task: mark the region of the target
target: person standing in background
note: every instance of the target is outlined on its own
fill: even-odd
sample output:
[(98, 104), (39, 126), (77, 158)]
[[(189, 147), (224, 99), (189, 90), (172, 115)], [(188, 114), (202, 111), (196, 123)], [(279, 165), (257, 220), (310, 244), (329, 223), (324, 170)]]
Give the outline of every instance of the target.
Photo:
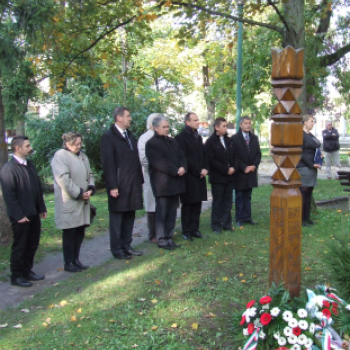
[(339, 168), (341, 167), (340, 162), (339, 151), (340, 147), (339, 140), (339, 134), (337, 130), (332, 125), (332, 121), (326, 121), (326, 129), (322, 131), (323, 141), (323, 148), (325, 156), (325, 163), (326, 169), (327, 179), (331, 179), (332, 177), (331, 169), (332, 163), (333, 158), (334, 166)]

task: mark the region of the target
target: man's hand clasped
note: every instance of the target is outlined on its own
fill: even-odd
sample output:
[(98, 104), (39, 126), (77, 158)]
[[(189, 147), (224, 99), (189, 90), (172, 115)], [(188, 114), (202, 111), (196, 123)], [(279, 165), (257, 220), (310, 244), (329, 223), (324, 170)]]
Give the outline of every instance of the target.
[(111, 197), (116, 198), (119, 196), (119, 192), (118, 189), (112, 189), (114, 190), (110, 190), (110, 193)]
[(180, 167), (178, 171), (178, 175), (181, 176), (183, 176), (185, 173), (185, 168), (184, 167)]

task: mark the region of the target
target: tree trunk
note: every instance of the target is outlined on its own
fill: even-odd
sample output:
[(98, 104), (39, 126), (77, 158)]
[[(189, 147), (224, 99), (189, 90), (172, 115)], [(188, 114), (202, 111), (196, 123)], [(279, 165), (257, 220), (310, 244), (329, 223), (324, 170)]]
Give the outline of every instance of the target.
[(25, 121), (23, 120), (19, 120), (17, 121), (16, 130), (16, 135), (23, 135), (24, 137), (25, 133)]
[[(12, 231), (6, 210), (6, 206), (2, 195), (1, 186), (0, 187), (0, 245), (6, 245), (10, 243), (12, 235)], [(0, 83), (0, 171), (3, 166), (8, 160), (8, 156), (7, 145), (5, 137), (5, 124), (4, 107), (2, 101), (2, 92), (1, 81)]]
[(206, 103), (207, 109), (207, 119), (210, 133), (214, 132), (214, 126), (215, 114), (216, 102), (210, 98), (210, 95), (208, 91), (210, 85), (209, 80), (209, 67), (205, 65), (202, 69), (203, 75), (203, 79), (204, 95)]

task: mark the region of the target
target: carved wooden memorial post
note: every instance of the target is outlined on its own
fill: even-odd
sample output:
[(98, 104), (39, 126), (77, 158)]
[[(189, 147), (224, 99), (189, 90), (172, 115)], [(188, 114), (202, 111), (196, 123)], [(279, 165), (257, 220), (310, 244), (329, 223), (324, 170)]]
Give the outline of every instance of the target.
[(277, 166), (277, 170), (272, 176), (273, 191), (270, 200), (270, 271), (269, 280), (276, 283), (283, 282), (285, 287), (290, 290), (291, 296), (299, 296), (300, 290), (301, 268), (301, 232), (302, 210), (302, 199), (299, 189), (301, 182), (296, 166), (300, 160), (301, 148), (303, 141), (303, 130), (301, 110), (296, 100), (302, 91), (304, 72), (303, 65), (304, 49), (296, 50), (289, 46), (283, 50), (272, 49), (272, 83), (273, 91), (277, 98), (278, 102), (272, 113), (271, 135), (272, 157)]

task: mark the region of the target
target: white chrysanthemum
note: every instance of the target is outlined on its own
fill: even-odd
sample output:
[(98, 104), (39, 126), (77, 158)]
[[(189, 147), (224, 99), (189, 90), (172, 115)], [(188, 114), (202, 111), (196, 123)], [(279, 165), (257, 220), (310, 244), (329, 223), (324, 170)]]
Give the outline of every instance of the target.
[(286, 338), (282, 337), (279, 337), (278, 339), (278, 343), (281, 347), (282, 346), (286, 345), (287, 341), (286, 343)]
[(288, 338), (288, 343), (293, 345), (297, 343), (298, 337), (293, 334), (291, 334)]
[(315, 324), (314, 323), (310, 323), (309, 332), (313, 334), (314, 334), (315, 330)]
[(277, 317), (279, 314), (280, 313), (280, 309), (278, 307), (274, 307), (271, 311), (270, 313), (272, 317)]
[(301, 318), (306, 318), (307, 316), (307, 311), (304, 309), (299, 309), (297, 312), (297, 313), (300, 319)]
[(320, 320), (322, 319), (323, 315), (323, 313), (321, 312), (316, 312), (315, 315), (316, 318)]
[(258, 328), (262, 328), (262, 325), (259, 318), (258, 318), (253, 321), (255, 322), (253, 322), (255, 327)]
[(291, 335), (292, 335), (292, 329), (289, 327), (285, 327), (284, 330), (284, 335), (287, 337)]
[(345, 308), (350, 311), (350, 304), (348, 304)]
[(298, 321), (294, 318), (292, 318), (288, 320), (288, 326), (292, 328), (294, 328), (298, 326)]
[(255, 307), (248, 309), (247, 311), (249, 310), (248, 315), (251, 317), (255, 317), (257, 312), (257, 309)]
[(303, 330), (307, 330), (308, 328), (308, 322), (304, 320), (300, 320), (298, 323), (299, 328), (301, 328)]
[(283, 314), (283, 319), (288, 322), (289, 320), (289, 319), (293, 318), (293, 316), (292, 312), (288, 311), (285, 311)]
[(248, 328), (243, 328), (243, 335), (245, 336), (249, 336)]
[(262, 330), (259, 332), (259, 338), (264, 339), (265, 339), (266, 335)]
[(250, 309), (246, 310), (243, 314), (245, 317), (245, 319), (246, 323), (250, 323), (250, 319), (249, 314), (247, 311)]
[(311, 347), (313, 344), (313, 340), (311, 338), (307, 338), (305, 345), (306, 348), (311, 348)]
[(302, 334), (298, 336), (298, 341), (296, 342), (300, 345), (305, 345), (306, 341), (307, 341), (307, 337), (303, 334)]
[(280, 337), (280, 334), (278, 330), (277, 332), (273, 334), (273, 336), (277, 341)]
[(295, 344), (289, 349), (294, 350), (302, 350), (300, 346), (301, 345)]
[(265, 310), (269, 309), (269, 304), (266, 304), (262, 306), (262, 309)]

